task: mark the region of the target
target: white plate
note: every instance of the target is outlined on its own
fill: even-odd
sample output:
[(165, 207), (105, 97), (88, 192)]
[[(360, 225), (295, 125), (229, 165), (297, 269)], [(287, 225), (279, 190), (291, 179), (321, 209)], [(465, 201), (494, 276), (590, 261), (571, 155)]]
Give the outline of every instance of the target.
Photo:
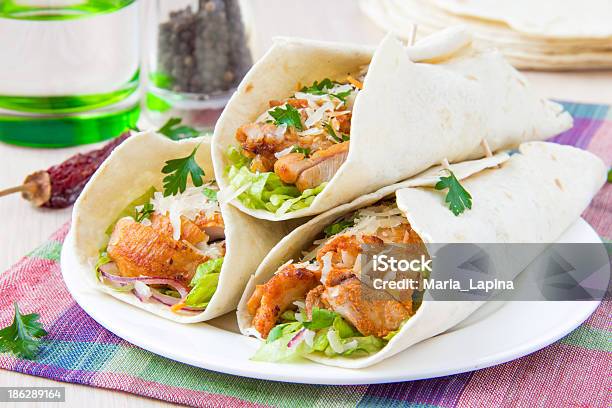
[[(171, 322), (119, 301), (112, 297), (85, 284), (73, 254), (64, 250), (61, 261), (64, 279), (69, 291), (80, 306), (95, 320), (113, 333), (138, 346), (165, 357), (195, 366), (220, 372), (261, 379), (312, 384), (362, 384), (395, 382), (430, 378), (466, 372), (506, 362), (536, 351), (561, 338), (587, 319), (599, 303), (595, 301), (557, 302), (490, 302), (452, 330), (422, 342), (372, 367), (356, 370), (322, 366), (311, 362), (288, 364), (254, 362), (249, 360), (258, 347), (258, 340), (239, 335), (233, 312), (208, 323), (185, 325)], [(594, 231), (584, 220), (579, 219), (558, 242), (602, 242)], [(70, 242), (72, 234), (65, 239)]]

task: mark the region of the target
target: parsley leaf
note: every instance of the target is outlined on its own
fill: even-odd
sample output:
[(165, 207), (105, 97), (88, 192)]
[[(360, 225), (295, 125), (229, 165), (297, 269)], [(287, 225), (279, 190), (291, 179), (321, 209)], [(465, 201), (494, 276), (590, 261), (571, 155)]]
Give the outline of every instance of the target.
[(43, 328), (42, 324), (38, 320), (40, 316), (36, 314), (21, 315), (17, 303), (14, 303), (15, 314), (13, 324), (0, 330), (0, 352), (8, 352), (12, 353), (18, 357), (29, 359), (33, 359), (38, 352), (40, 338), (48, 334)]
[(158, 131), (160, 133), (164, 135), (173, 140), (179, 140), (191, 138), (200, 136), (200, 132), (194, 128), (185, 125), (179, 126), (183, 119), (174, 117), (169, 119)]
[(341, 143), (350, 140), (350, 136), (349, 135), (341, 134), (341, 136), (338, 136), (334, 130), (330, 123), (326, 123), (324, 126), (329, 134), (337, 143)]
[(324, 230), (326, 237), (329, 237), (337, 234), (354, 225), (354, 219), (350, 218), (352, 219), (342, 220), (341, 220), (337, 222), (326, 227)]
[(301, 117), (299, 111), (291, 105), (286, 105), (286, 108), (278, 107), (269, 111), (270, 116), (274, 118), (276, 125), (286, 124), (288, 126), (292, 126), (299, 130), (303, 130), (303, 126), (301, 121)]
[(326, 78), (319, 82), (315, 81), (310, 87), (304, 87), (299, 91), (316, 95), (323, 95), (328, 93), (324, 90), (333, 88), (335, 83), (328, 78)]
[(301, 153), (305, 155), (305, 156), (309, 156), (311, 152), (311, 149), (307, 148), (303, 148), (296, 145), (297, 146), (293, 146), (291, 153)]
[(331, 81), (328, 77), (320, 82), (315, 81), (310, 87), (304, 87), (299, 91), (316, 95), (329, 95), (338, 99), (341, 101), (346, 103), (346, 98), (354, 91), (350, 90), (340, 92), (333, 94), (328, 93), (333, 87), (339, 83), (335, 81)]
[(346, 98), (353, 92), (349, 90), (347, 91), (341, 92), (334, 94), (332, 94), (330, 95), (346, 103)]
[(190, 175), (194, 186), (198, 187), (203, 184), (202, 178), (205, 174), (201, 167), (197, 163), (195, 159), (195, 155), (199, 147), (198, 145), (189, 156), (182, 158), (166, 161), (166, 165), (161, 170), (163, 174), (168, 174), (163, 180), (164, 196), (176, 195), (185, 191), (187, 186), (187, 180)]
[(149, 203), (145, 203), (142, 207), (137, 213), (135, 219), (136, 222), (140, 222), (144, 220), (145, 219), (149, 219), (151, 215), (154, 211), (154, 207), (153, 205)]
[(211, 201), (218, 201), (217, 195), (218, 193), (218, 191), (207, 187), (203, 189), (203, 193), (205, 197), (209, 199)]
[(440, 181), (435, 186), (435, 190), (441, 190), (448, 189), (447, 196), (446, 194), (445, 202), (449, 204), (449, 208), (456, 217), (467, 209), (472, 209), (472, 197), (463, 187), (457, 179), (452, 171), (448, 170), (449, 176), (447, 177), (440, 177)]

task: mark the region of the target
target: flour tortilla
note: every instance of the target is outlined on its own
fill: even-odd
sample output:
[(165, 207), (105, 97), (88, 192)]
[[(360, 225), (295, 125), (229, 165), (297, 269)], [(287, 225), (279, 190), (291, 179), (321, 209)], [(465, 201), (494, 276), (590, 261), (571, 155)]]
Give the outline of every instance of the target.
[(142, 303), (133, 294), (118, 292), (98, 282), (95, 276), (94, 267), (98, 257), (98, 251), (106, 245), (108, 238), (105, 231), (116, 219), (123, 209), (153, 185), (161, 192), (163, 175), (160, 171), (166, 161), (187, 156), (198, 146), (196, 160), (205, 172), (207, 181), (215, 179), (210, 154), (210, 136), (176, 142), (151, 132), (147, 132), (132, 136), (120, 145), (103, 164), (88, 183), (76, 203), (72, 214), (72, 228), (75, 239), (72, 247), (65, 247), (64, 251), (74, 251), (78, 257), (84, 285), (89, 285), (103, 291), (120, 300), (170, 320), (183, 323), (191, 323), (205, 321), (234, 310), (249, 276), (272, 247), (292, 229), (285, 223), (274, 223), (252, 218), (229, 205), (221, 204), (221, 210), (225, 225), (226, 243), (226, 253), (217, 290), (207, 308), (201, 313), (187, 315), (174, 313), (168, 307), (157, 302)]
[[(553, 243), (578, 218), (605, 181), (607, 171), (603, 162), (592, 154), (573, 147), (541, 142), (532, 142), (520, 145), (520, 154), (515, 154), (505, 161), (502, 157), (500, 168), (491, 168), (494, 162), (478, 161), (454, 165), (452, 169), (473, 198), (473, 208), (457, 217), (451, 213), (444, 202), (444, 193), (430, 188), (436, 181), (418, 176), (397, 186), (395, 194), (398, 205), (414, 229), (426, 243)], [(416, 343), (450, 329), (473, 313), (484, 302), (449, 302), (424, 300), (421, 306), (400, 331), (379, 353), (363, 358), (330, 358), (318, 354), (307, 357), (323, 364), (349, 368), (364, 368), (386, 359)], [(252, 335), (251, 320), (246, 305), (256, 286), (267, 282), (282, 264), (291, 259), (298, 260), (325, 227), (343, 215), (373, 204), (395, 191), (391, 186), (320, 215), (298, 228), (280, 242), (264, 260), (250, 281), (238, 307), (238, 320), (241, 332)], [(531, 260), (526, 258), (516, 261), (515, 277)], [(464, 166), (461, 170), (454, 166)]]
[(585, 0), (581, 1), (569, 0), (515, 0), (509, 1), (487, 0), (428, 0), (443, 9), (463, 16), (503, 22), (509, 25), (512, 29), (528, 35), (549, 38), (579, 38), (583, 39), (612, 38), (612, 8), (609, 0)]
[(360, 0), (359, 4), (364, 13), (377, 25), (386, 31), (391, 31), (403, 39), (408, 39), (411, 34), (411, 25), (418, 24), (418, 38), (430, 35), (451, 26), (462, 25), (472, 32), (477, 48), (495, 47), (500, 49), (508, 60), (515, 66), (522, 69), (566, 70), (571, 69), (602, 69), (612, 67), (612, 42), (608, 39), (563, 39), (531, 37), (512, 30), (506, 24), (489, 20), (472, 19), (450, 13), (435, 6), (429, 0)]
[[(326, 187), (308, 208), (278, 216), (267, 211), (249, 209), (235, 198), (231, 203), (244, 212), (258, 218), (277, 221), (315, 215), (385, 186), (413, 176), (447, 158), (451, 162), (485, 156), (481, 143), (484, 137), (493, 151), (516, 146), (524, 141), (545, 139), (572, 127), (572, 118), (560, 105), (538, 97), (524, 78), (495, 51), (477, 51), (468, 46), (467, 35), (461, 42), (442, 32), (436, 39), (417, 43), (414, 50), (408, 50), (392, 35), (387, 36), (373, 54), (371, 50), (356, 46), (292, 39), (278, 40), (269, 52), (249, 72), (230, 101), (216, 126), (213, 141), (213, 161), (217, 174), (222, 174), (229, 164), (225, 153), (230, 146), (236, 145), (235, 132), (241, 126), (254, 120), (267, 109), (269, 100), (288, 97), (295, 92), (296, 83), (306, 84), (326, 77), (337, 78), (356, 71), (371, 60), (368, 73), (353, 109), (350, 150), (347, 159)], [(409, 56), (410, 52), (436, 61), (435, 52), (428, 52), (429, 47), (448, 59), (435, 64), (412, 62)], [(231, 196), (227, 178), (223, 174), (218, 180), (226, 198)]]

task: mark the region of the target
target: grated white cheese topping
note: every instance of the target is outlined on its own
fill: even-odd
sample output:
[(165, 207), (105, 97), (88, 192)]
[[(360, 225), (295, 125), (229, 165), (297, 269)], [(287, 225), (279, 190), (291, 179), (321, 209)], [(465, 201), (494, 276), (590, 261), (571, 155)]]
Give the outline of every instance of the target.
[(210, 188), (218, 190), (216, 184), (210, 183), (199, 187), (189, 187), (182, 193), (176, 195), (164, 197), (163, 193), (156, 191), (151, 201), (156, 213), (169, 216), (173, 229), (173, 238), (179, 241), (181, 234), (181, 215), (192, 221), (202, 211), (207, 213), (216, 212), (221, 212), (218, 201), (209, 200), (203, 193), (204, 188)]
[(309, 128), (318, 123), (322, 122), (323, 119), (326, 112), (333, 112), (335, 108), (334, 104), (331, 102), (325, 102), (322, 106), (315, 110), (310, 108), (306, 108), (306, 112), (308, 117), (304, 123), (307, 128)]
[(279, 159), (291, 153), (294, 147), (295, 146), (290, 146), (285, 149), (274, 154), (274, 156), (278, 159)]
[(225, 244), (225, 240), (222, 240), (208, 244), (204, 242), (199, 243), (196, 247), (201, 254), (212, 259), (216, 259), (221, 257), (223, 248)]

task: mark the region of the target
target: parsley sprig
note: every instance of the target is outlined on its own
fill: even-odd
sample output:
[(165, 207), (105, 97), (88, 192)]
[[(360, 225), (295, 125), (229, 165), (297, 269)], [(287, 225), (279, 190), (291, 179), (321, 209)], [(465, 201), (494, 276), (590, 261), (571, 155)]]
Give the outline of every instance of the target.
[(446, 177), (441, 176), (439, 181), (435, 186), (435, 190), (442, 190), (449, 189), (445, 198), (445, 202), (449, 204), (449, 208), (456, 217), (466, 210), (472, 208), (472, 198), (468, 191), (464, 189), (452, 171), (446, 170), (450, 176)]
[(335, 83), (328, 78), (326, 78), (319, 82), (315, 81), (311, 86), (306, 87), (306, 86), (302, 87), (300, 91), (304, 93), (308, 93), (316, 95), (323, 95), (329, 93), (325, 90), (331, 89), (334, 87)]
[(179, 140), (197, 137), (200, 136), (201, 132), (192, 127), (184, 125), (180, 125), (183, 119), (174, 117), (168, 120), (158, 131), (160, 133), (164, 135), (173, 140)]
[(136, 222), (140, 222), (144, 220), (145, 219), (149, 219), (151, 215), (154, 211), (154, 207), (153, 204), (149, 203), (145, 203), (140, 210), (137, 210), (137, 212), (135, 220)]
[(202, 178), (205, 174), (202, 168), (196, 163), (195, 156), (199, 147), (198, 145), (190, 155), (185, 157), (166, 161), (166, 165), (161, 169), (162, 173), (167, 175), (163, 180), (164, 196), (175, 195), (179, 193), (183, 193), (186, 189), (188, 177), (190, 176), (194, 186), (199, 187), (204, 183)]
[(330, 123), (326, 123), (324, 126), (328, 133), (337, 143), (341, 143), (350, 140), (350, 136), (345, 134), (341, 134), (339, 137), (337, 134), (334, 130)]
[(40, 338), (48, 335), (39, 321), (40, 316), (37, 314), (22, 315), (16, 302), (14, 303), (14, 319), (11, 325), (0, 330), (0, 352), (9, 352), (21, 358), (32, 359), (37, 355), (40, 345)]
[(284, 109), (280, 106), (273, 109), (269, 111), (270, 116), (274, 117), (274, 123), (277, 125), (285, 124), (288, 126), (294, 127), (299, 130), (303, 130), (303, 127), (300, 114), (298, 110), (292, 106), (287, 104)]
[(305, 156), (309, 156), (311, 152), (311, 149), (307, 148), (303, 148), (296, 145), (292, 147), (291, 153), (300, 153), (304, 155)]
[(343, 102), (346, 102), (346, 98), (353, 92), (351, 90), (335, 93), (328, 92), (340, 83), (330, 80), (329, 78), (325, 78), (320, 82), (315, 81), (311, 86), (306, 87), (302, 87), (300, 90), (301, 92), (316, 95), (329, 95), (338, 99)]

